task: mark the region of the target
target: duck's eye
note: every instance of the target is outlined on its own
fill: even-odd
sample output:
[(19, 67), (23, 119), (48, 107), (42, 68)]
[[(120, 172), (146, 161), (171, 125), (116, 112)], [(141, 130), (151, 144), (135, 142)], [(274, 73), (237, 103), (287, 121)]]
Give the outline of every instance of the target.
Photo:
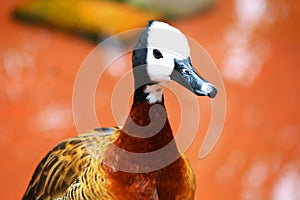
[(153, 56), (157, 59), (163, 58), (163, 56), (161, 52), (159, 50), (155, 49), (153, 51)]

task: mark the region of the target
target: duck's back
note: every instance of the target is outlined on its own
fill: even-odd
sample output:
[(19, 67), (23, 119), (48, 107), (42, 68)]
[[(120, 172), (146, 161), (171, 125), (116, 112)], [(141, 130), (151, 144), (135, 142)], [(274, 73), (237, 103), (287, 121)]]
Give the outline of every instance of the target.
[[(109, 145), (113, 142), (120, 132), (120, 128), (106, 128), (104, 129), (96, 129), (72, 138), (67, 139), (61, 142), (48, 153), (39, 164), (35, 170), (29, 185), (23, 197), (23, 200), (44, 199), (68, 199), (72, 198), (72, 195), (78, 195), (80, 191), (73, 192), (77, 190), (84, 190), (83, 185), (84, 183), (84, 187), (101, 187), (101, 184), (94, 184), (92, 182), (105, 181), (105, 174), (101, 174), (101, 169), (98, 167), (105, 151)], [(88, 194), (91, 198), (93, 195), (98, 196), (100, 195), (105, 197), (107, 192), (102, 190), (102, 188), (95, 188), (95, 190), (90, 190), (98, 194)], [(93, 199), (86, 196), (87, 194), (82, 193), (82, 197), (77, 196), (77, 197), (73, 196), (75, 199)], [(88, 176), (94, 176), (92, 177), (86, 177)]]

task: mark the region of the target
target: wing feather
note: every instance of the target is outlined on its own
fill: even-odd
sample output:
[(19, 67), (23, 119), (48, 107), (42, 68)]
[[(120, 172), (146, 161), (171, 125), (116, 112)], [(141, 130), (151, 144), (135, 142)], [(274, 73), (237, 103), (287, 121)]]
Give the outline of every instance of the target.
[(81, 176), (86, 168), (91, 167), (91, 159), (96, 157), (98, 159), (103, 156), (103, 147), (110, 145), (119, 133), (121, 129), (117, 128), (103, 128), (105, 129), (98, 128), (75, 137), (64, 140), (52, 149), (42, 160), (38, 165), (35, 171), (24, 195), (22, 200), (45, 199), (53, 199), (61, 197), (77, 178)]

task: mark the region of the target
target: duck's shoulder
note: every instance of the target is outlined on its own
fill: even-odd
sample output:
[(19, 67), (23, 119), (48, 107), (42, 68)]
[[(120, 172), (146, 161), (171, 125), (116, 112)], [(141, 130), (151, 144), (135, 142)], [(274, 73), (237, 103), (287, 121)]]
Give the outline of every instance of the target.
[(47, 154), (37, 166), (23, 198), (23, 200), (30, 199), (46, 199), (50, 198), (53, 199), (61, 197), (72, 184), (79, 177), (84, 173), (84, 169), (89, 168), (97, 167), (97, 163), (101, 162), (104, 153), (107, 148), (116, 138), (120, 131), (120, 127), (115, 128), (99, 128), (86, 132), (74, 137), (64, 140), (57, 145)]

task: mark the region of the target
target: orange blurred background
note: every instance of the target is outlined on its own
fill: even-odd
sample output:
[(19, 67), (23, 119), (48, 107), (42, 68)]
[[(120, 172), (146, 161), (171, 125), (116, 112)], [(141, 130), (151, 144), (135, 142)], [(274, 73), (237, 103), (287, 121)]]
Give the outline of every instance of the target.
[[(186, 18), (169, 21), (176, 27), (202, 45), (214, 59), (223, 77), (227, 96), (227, 113), (223, 132), (216, 146), (208, 156), (200, 160), (198, 154), (209, 118), (210, 101), (206, 99), (200, 100), (201, 117), (205, 118), (202, 127), (187, 153), (197, 177), (197, 199), (217, 200), (221, 199), (278, 200), (300, 200), (300, 118), (299, 114), (300, 88), (300, 1), (268, 0), (230, 0), (217, 2), (210, 10)], [(77, 135), (72, 117), (72, 90), (77, 71), (85, 58), (96, 44), (73, 35), (44, 27), (27, 25), (14, 20), (11, 16), (12, 11), (18, 0), (2, 0), (0, 10), (0, 135), (0, 178), (0, 199), (21, 199), (36, 165), (49, 150), (62, 139)], [(110, 99), (107, 93), (117, 77), (107, 72), (105, 84), (96, 96), (96, 107), (101, 123), (106, 126), (115, 126), (112, 115), (106, 116), (102, 114), (110, 111)], [(171, 123), (175, 128), (181, 117), (172, 110), (173, 99), (169, 101), (168, 110)], [(167, 94), (166, 100), (174, 98), (171, 94)]]

